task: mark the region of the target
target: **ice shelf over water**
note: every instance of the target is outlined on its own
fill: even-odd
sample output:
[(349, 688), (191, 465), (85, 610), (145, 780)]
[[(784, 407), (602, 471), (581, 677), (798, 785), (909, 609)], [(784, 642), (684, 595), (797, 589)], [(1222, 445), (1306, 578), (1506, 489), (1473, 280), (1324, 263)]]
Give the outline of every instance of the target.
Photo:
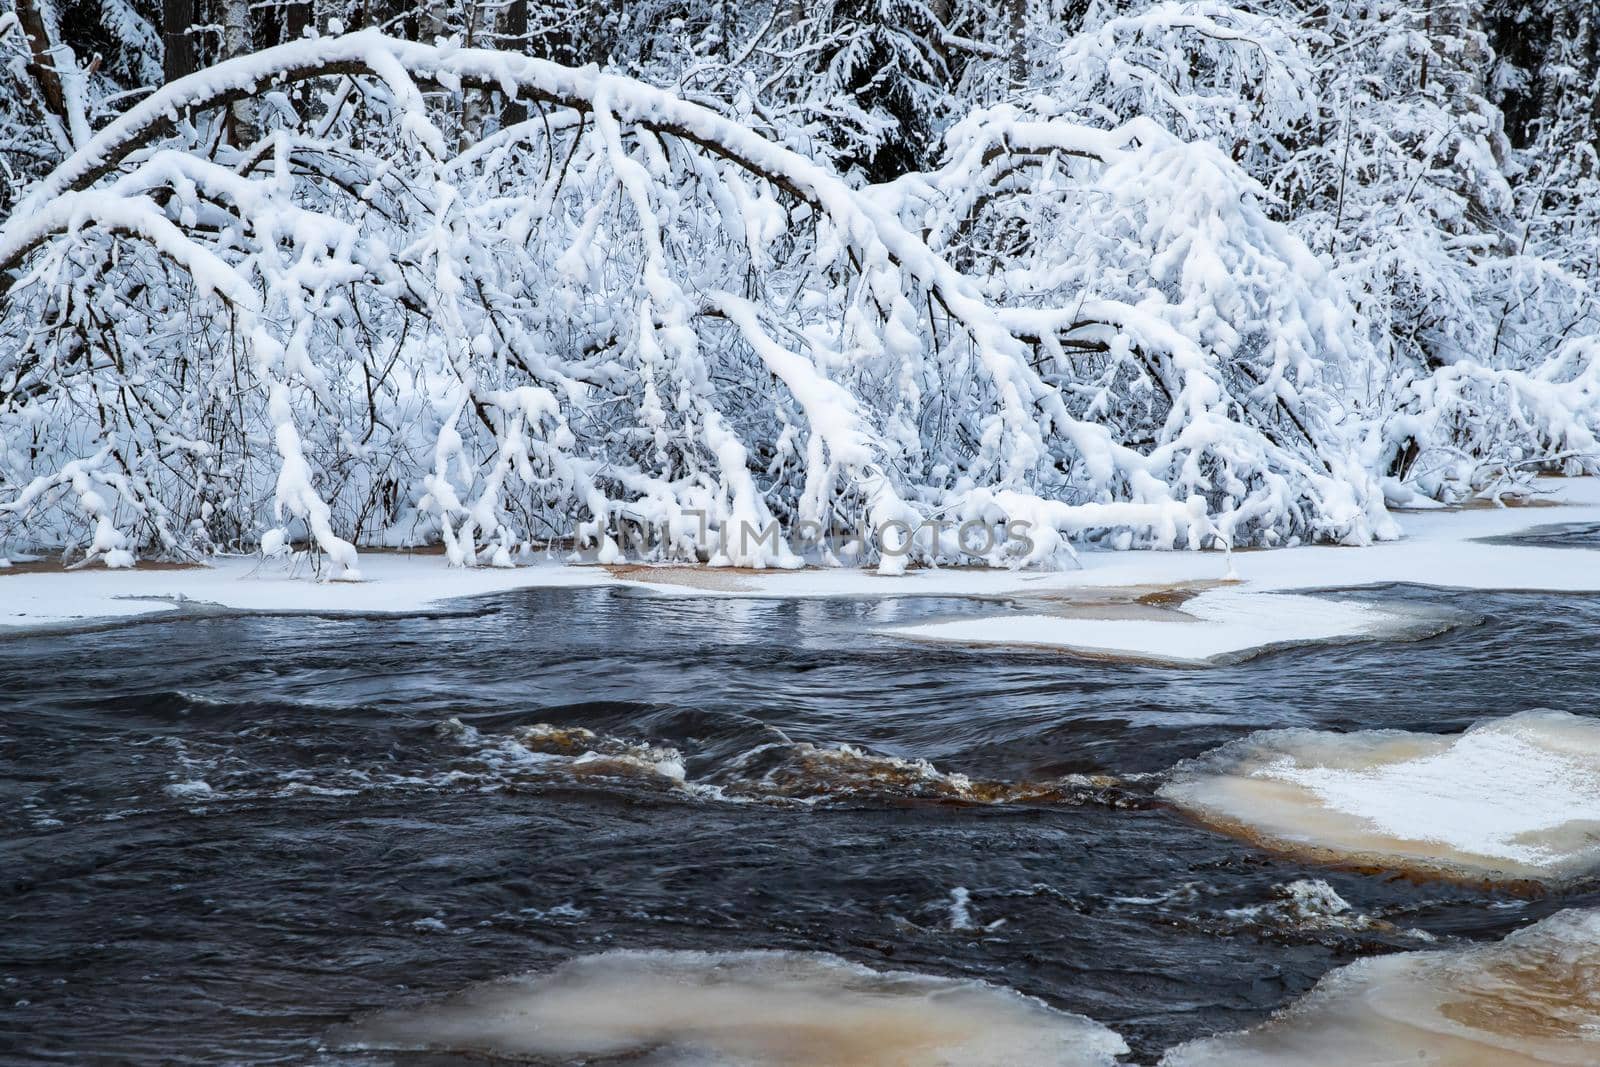
[[(925, 640), (974, 645), (1058, 648), (1084, 654), (1175, 664), (1202, 665), (1238, 658), (1275, 647), (1386, 636), (1401, 637), (1436, 633), (1448, 627), (1445, 615), (1437, 612), (1288, 594), (1263, 594), (1227, 589), (1203, 592), (1183, 606), (1144, 618), (1105, 618), (1096, 605), (1062, 605), (1068, 614), (1009, 614), (900, 627), (887, 632)], [(1113, 602), (1105, 606), (1107, 615), (1117, 607)]]
[(876, 972), (828, 955), (782, 952), (711, 953), (655, 951), (622, 951), (573, 959), (546, 974), (480, 985), (436, 1004), (381, 1013), (336, 1036), (338, 1043), (356, 1047), (442, 1050), (566, 1061), (599, 1058), (655, 1067), (795, 1067), (823, 1063), (839, 1067), (1014, 1067), (1019, 1064), (1101, 1067), (1128, 1050), (1121, 1038), (1103, 1026), (1001, 987), (901, 972)]
[(1496, 942), (1460, 949), (1408, 952), (1366, 959), (1331, 972), (1305, 997), (1264, 1024), (1250, 1030), (1190, 1042), (1167, 1052), (1161, 1067), (1529, 1067), (1536, 1065), (1592, 1065), (1600, 1063), (1600, 909), (1565, 910)]
[[(1549, 507), (1417, 512), (1401, 515), (1404, 539), (1357, 548), (1322, 545), (1225, 554), (1217, 552), (1084, 551), (1081, 569), (1045, 572), (980, 568), (917, 569), (894, 577), (859, 568), (756, 570), (665, 565), (572, 566), (543, 555), (526, 566), (453, 568), (440, 555), (365, 552), (359, 582), (318, 582), (308, 562), (228, 556), (194, 568), (48, 571), (29, 565), (0, 568), (0, 631), (94, 625), (176, 609), (332, 613), (405, 613), (435, 610), (446, 601), (528, 588), (619, 586), (670, 597), (803, 598), (964, 597), (997, 601), (993, 615), (950, 623), (926, 623), (883, 630), (913, 646), (931, 641), (1050, 647), (1144, 660), (1205, 664), (1238, 658), (1282, 644), (1415, 635), (1446, 624), (1435, 615), (1390, 601), (1372, 607), (1350, 592), (1335, 598), (1284, 595), (1294, 590), (1349, 589), (1403, 582), (1454, 588), (1600, 593), (1600, 568), (1587, 548), (1507, 541), (1523, 531), (1554, 524), (1600, 524), (1600, 478), (1542, 479)], [(1129, 616), (1127, 600), (1150, 591), (1182, 590), (1187, 599)]]
[(1259, 732), (1176, 767), (1159, 794), (1216, 828), (1273, 847), (1321, 860), (1489, 880), (1563, 880), (1600, 869), (1600, 719), (1539, 710), (1481, 722), (1463, 733), (1444, 735), (1381, 730), (1345, 734), (1296, 729)]

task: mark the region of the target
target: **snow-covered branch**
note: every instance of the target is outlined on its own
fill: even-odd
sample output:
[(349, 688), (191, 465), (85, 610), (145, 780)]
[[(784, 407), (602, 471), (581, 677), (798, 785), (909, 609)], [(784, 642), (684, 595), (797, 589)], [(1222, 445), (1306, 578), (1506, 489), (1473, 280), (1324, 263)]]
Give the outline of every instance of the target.
[[(1590, 348), (1571, 347), (1546, 369), (1467, 364), (1434, 378), (1395, 366), (1348, 279), (1273, 215), (1274, 197), (1226, 150), (1177, 136), (1146, 115), (1106, 123), (1047, 98), (975, 110), (949, 130), (941, 167), (864, 187), (736, 117), (621, 75), (506, 52), (401, 41), (372, 32), (299, 41), (228, 60), (157, 89), (77, 145), (0, 226), (0, 543), (65, 546), (118, 565), (142, 550), (174, 554), (310, 543), (339, 578), (359, 574), (355, 546), (441, 542), (456, 565), (508, 564), (533, 543), (569, 540), (611, 561), (634, 549), (622, 531), (649, 526), (654, 554), (749, 566), (795, 566), (802, 560), (772, 528), (903, 528), (906, 553), (881, 553), (883, 568), (978, 557), (993, 565), (1061, 564), (1079, 541), (1161, 548), (1325, 540), (1356, 543), (1393, 535), (1384, 497), (1485, 480), (1484, 469), (1594, 460)], [(1294, 75), (1271, 28), (1214, 6), (1162, 16), (1163, 33), (1200, 34), (1267, 87)], [(1107, 25), (1095, 56), (1154, 32), (1151, 20)], [(1018, 522), (1031, 536), (970, 546), (953, 532), (964, 523), (998, 531)], [(506, 128), (468, 137), (489, 99), (515, 102)], [(1499, 462), (1485, 435), (1491, 423), (1526, 445), (1513, 463)], [(1445, 414), (1491, 402), (1501, 419), (1467, 431)], [(1189, 85), (1167, 105), (1196, 108), (1202, 87)]]

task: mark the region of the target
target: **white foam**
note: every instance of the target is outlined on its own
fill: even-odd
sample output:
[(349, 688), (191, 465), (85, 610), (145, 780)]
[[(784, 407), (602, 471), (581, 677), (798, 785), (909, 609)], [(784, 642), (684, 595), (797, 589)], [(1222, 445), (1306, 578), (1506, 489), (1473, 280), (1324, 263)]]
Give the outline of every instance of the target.
[(440, 1003), (381, 1013), (336, 1036), (339, 1043), (371, 1048), (442, 1050), (565, 1061), (612, 1057), (651, 1067), (807, 1067), (821, 1063), (834, 1067), (1013, 1067), (1020, 1064), (1101, 1067), (1128, 1050), (1117, 1034), (1086, 1018), (1060, 1011), (1010, 990), (979, 983), (897, 972), (876, 972), (827, 955), (780, 952), (707, 953), (701, 952), (615, 952), (571, 960), (547, 974), (478, 986)]
[(827, 746), (791, 741), (761, 743), (734, 756), (701, 777), (689, 777), (683, 753), (675, 748), (597, 733), (581, 727), (536, 724), (517, 728), (505, 735), (485, 735), (453, 718), (439, 725), (439, 735), (461, 741), (482, 765), (484, 774), (471, 776), (474, 781), (513, 781), (527, 776), (568, 781), (599, 780), (626, 781), (662, 787), (707, 800), (785, 804), (847, 803), (861, 799), (901, 798), (972, 804), (1117, 802), (1118, 779), (1103, 775), (1070, 774), (1051, 779), (1014, 781), (988, 780), (942, 770), (925, 760), (873, 753), (848, 744)]
[(1462, 734), (1438, 735), (1376, 730), (1345, 734), (1300, 730), (1262, 731), (1175, 769), (1160, 795), (1192, 811), (1206, 821), (1273, 846), (1397, 868), (1415, 868), (1503, 879), (1563, 879), (1600, 868), (1600, 720), (1556, 712), (1529, 712), (1480, 723)]
[(1600, 1063), (1600, 910), (1566, 910), (1491, 944), (1460, 949), (1402, 953), (1366, 959), (1330, 973), (1303, 999), (1258, 1028), (1194, 1041), (1167, 1051), (1161, 1067), (1474, 1067), (1533, 1067), (1537, 1065), (1592, 1065)]

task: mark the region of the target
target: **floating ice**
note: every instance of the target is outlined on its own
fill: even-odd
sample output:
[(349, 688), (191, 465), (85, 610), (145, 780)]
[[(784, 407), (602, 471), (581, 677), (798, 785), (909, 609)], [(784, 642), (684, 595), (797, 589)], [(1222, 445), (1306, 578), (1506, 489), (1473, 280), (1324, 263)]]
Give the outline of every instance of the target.
[(1176, 607), (1148, 596), (1130, 602), (1108, 593), (1101, 603), (1080, 598), (1059, 600), (1045, 613), (1014, 613), (888, 628), (882, 632), (919, 640), (970, 645), (1052, 648), (1093, 657), (1196, 666), (1242, 660), (1265, 651), (1289, 646), (1381, 638), (1418, 638), (1442, 632), (1457, 620), (1451, 615), (1414, 606), (1382, 607), (1367, 603), (1279, 593), (1266, 594), (1232, 589), (1207, 589)]
[(1092, 1021), (997, 986), (900, 972), (876, 972), (827, 955), (780, 952), (709, 954), (704, 952), (611, 952), (572, 960), (549, 973), (478, 986), (430, 1007), (409, 1007), (379, 1014), (336, 1036), (341, 1042), (370, 1048), (449, 1050), (498, 1056), (628, 1063), (656, 1067), (830, 1064), (834, 1067), (916, 1067), (1048, 1064), (1070, 1067), (1109, 1065), (1128, 1048), (1115, 1033)]
[(1325, 881), (1318, 879), (1302, 879), (1272, 887), (1270, 900), (1264, 903), (1224, 910), (1223, 915), (1227, 918), (1252, 927), (1306, 931), (1332, 930), (1353, 931), (1372, 929), (1397, 930), (1390, 924), (1356, 911)]
[(1372, 1067), (1407, 1064), (1435, 1067), (1530, 1067), (1534, 1065), (1591, 1065), (1600, 1062), (1600, 909), (1563, 911), (1492, 944), (1461, 949), (1401, 953), (1363, 960), (1330, 973), (1303, 999), (1256, 1029), (1190, 1042), (1167, 1052), (1161, 1067)]
[(1301, 730), (1262, 731), (1177, 767), (1159, 793), (1220, 830), (1321, 860), (1497, 880), (1562, 880), (1600, 868), (1600, 720), (1557, 712), (1529, 712), (1480, 723), (1460, 735), (1434, 735), (1385, 730), (1342, 734)]

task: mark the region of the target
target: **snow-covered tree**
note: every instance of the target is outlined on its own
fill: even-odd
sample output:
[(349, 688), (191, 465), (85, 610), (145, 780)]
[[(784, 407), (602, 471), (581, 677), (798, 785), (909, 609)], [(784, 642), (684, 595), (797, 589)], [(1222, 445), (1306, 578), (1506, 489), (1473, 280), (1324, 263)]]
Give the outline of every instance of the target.
[[(308, 535), (343, 568), (355, 566), (349, 541), (442, 537), (456, 561), (505, 560), (520, 543), (584, 516), (580, 537), (601, 542), (620, 516), (666, 525), (681, 553), (691, 511), (741, 534), (776, 517), (810, 521), (1036, 521), (1035, 560), (1067, 550), (1057, 535), (1109, 528), (1148, 544), (1201, 543), (1212, 533), (1200, 499), (1166, 477), (1171, 461), (1122, 445), (1104, 424), (1074, 417), (1001, 313), (893, 214), (819, 166), (707, 110), (629, 80), (494, 52), (446, 49), (360, 34), (269, 49), (168, 85), (97, 136), (38, 187), (0, 235), (0, 269), (21, 272), (8, 294), (3, 389), (6, 480), (22, 488), (5, 513), (38, 529), (93, 525), (80, 539), (91, 554), (116, 559), (134, 542), (173, 549), (247, 543), (269, 524), (268, 545)], [(216, 112), (249, 90), (338, 74), (358, 80), (355, 93), (330, 82), (320, 115), (288, 115), (260, 141), (207, 158), (196, 146), (216, 141)], [(423, 86), (498, 90), (525, 98), (539, 114), (457, 154), (434, 121)], [(787, 548), (726, 538), (712, 555), (750, 564), (789, 563)], [(955, 552), (930, 529), (917, 552), (932, 557)], [(163, 138), (174, 112), (192, 118)]]
[[(202, 0), (171, 18), (137, 0), (106, 11), (96, 38), (49, 0), (24, 0), (0, 27), (9, 59), (0, 156), (12, 200), (0, 236), (0, 545), (55, 545), (92, 561), (309, 543), (349, 575), (358, 545), (442, 541), (455, 564), (508, 563), (528, 544), (571, 537), (617, 559), (625, 524), (663, 530), (657, 554), (765, 566), (798, 562), (766, 527), (889, 525), (907, 545), (875, 556), (882, 566), (979, 557), (995, 564), (1058, 564), (1078, 541), (1156, 547), (1370, 540), (1395, 533), (1384, 503), (1522, 491), (1538, 470), (1597, 470), (1595, 20), (1574, 5), (1482, 10), (1455, 0), (1222, 3), (1215, 0), (744, 4), (713, 0), (250, 3)], [(1026, 540), (957, 536), (1022, 521)], [(1550, 41), (1495, 51), (1523, 23)]]

